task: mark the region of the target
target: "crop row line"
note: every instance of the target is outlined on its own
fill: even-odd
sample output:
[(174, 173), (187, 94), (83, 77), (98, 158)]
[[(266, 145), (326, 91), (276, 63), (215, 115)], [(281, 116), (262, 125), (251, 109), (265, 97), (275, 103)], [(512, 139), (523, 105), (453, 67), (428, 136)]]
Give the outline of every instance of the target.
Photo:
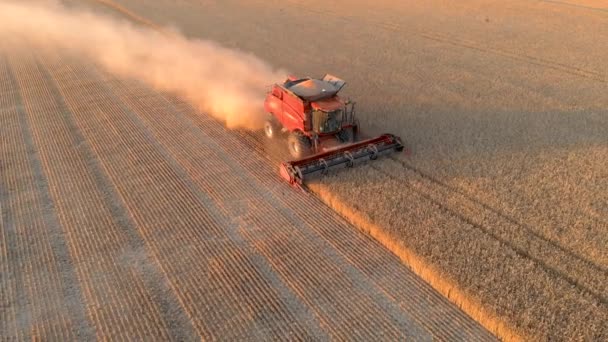
[[(135, 331), (142, 336), (149, 334), (166, 337), (165, 328), (138, 277), (129, 269), (121, 266), (117, 258), (116, 249), (127, 248), (119, 227), (112, 219), (104, 199), (104, 192), (95, 181), (94, 176), (90, 172), (91, 157), (87, 155), (86, 146), (75, 130), (70, 120), (69, 113), (49, 78), (34, 60), (23, 57), (20, 61), (14, 63), (33, 135), (41, 160), (43, 169), (48, 178), (49, 187), (61, 225), (65, 230), (72, 259), (82, 286), (89, 317), (95, 324), (99, 336), (112, 337), (120, 337), (123, 331)], [(141, 317), (136, 321), (131, 320), (129, 310), (142, 310), (152, 317)]]
[[(14, 90), (11, 96), (3, 99), (8, 102), (10, 109), (2, 115), (5, 142), (1, 146), (5, 157), (0, 178), (4, 178), (2, 187), (6, 193), (4, 197), (8, 203), (2, 215), (9, 220), (5, 232), (17, 238), (8, 242), (8, 248), (17, 254), (8, 257), (7, 263), (18, 265), (10, 272), (6, 273), (8, 279), (13, 278), (16, 293), (6, 299), (18, 314), (13, 316), (19, 326), (1, 332), (17, 337), (24, 333), (32, 338), (43, 336), (53, 336), (60, 339), (69, 339), (74, 337), (74, 331), (77, 326), (85, 337), (88, 326), (86, 319), (81, 319), (82, 308), (77, 302), (64, 303), (61, 299), (72, 296), (79, 299), (80, 295), (77, 285), (73, 287), (68, 284), (76, 279), (69, 266), (62, 261), (70, 258), (56, 217), (52, 213), (52, 202), (48, 196), (48, 187), (38, 159), (19, 92), (17, 82), (7, 61), (2, 60), (2, 73), (3, 85)], [(64, 305), (68, 307), (69, 311), (63, 310)]]

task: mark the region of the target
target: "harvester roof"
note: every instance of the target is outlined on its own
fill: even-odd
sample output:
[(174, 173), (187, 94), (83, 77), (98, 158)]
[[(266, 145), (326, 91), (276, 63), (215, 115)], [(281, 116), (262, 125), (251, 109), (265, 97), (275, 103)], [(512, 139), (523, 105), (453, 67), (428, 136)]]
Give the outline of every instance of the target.
[[(326, 75), (323, 79), (317, 79), (307, 78), (295, 80), (290, 80), (284, 83), (285, 88), (286, 88), (301, 98), (308, 101), (318, 101), (332, 97), (338, 93), (344, 84), (344, 82), (330, 75)], [(337, 80), (343, 83), (336, 82), (336, 80)]]

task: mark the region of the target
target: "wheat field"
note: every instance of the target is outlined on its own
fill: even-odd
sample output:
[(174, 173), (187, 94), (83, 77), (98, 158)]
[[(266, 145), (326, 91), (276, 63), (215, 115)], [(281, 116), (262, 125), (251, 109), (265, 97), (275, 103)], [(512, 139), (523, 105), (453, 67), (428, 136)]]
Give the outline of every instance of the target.
[[(357, 101), (358, 116), (367, 135), (389, 132), (400, 135), (413, 152), (411, 156), (395, 155), (314, 181), (308, 186), (318, 198), (298, 194), (277, 181), (276, 166), (285, 152), (251, 132), (226, 129), (177, 96), (153, 91), (135, 81), (115, 78), (92, 64), (62, 56), (25, 58), (7, 56), (1, 85), (4, 113), (5, 150), (15, 168), (6, 173), (3, 190), (4, 227), (54, 227), (34, 235), (6, 234), (2, 243), (4, 284), (7, 336), (65, 336), (75, 331), (85, 336), (220, 337), (224, 338), (292, 336), (296, 339), (393, 339), (403, 337), (468, 340), (493, 338), (478, 324), (505, 340), (605, 340), (608, 336), (608, 189), (606, 124), (608, 116), (606, 4), (592, 0), (554, 1), (375, 1), (373, 7), (364, 1), (121, 0), (64, 2), (156, 27), (177, 26), (186, 36), (209, 39), (254, 55), (300, 76), (334, 74), (348, 81), (345, 93)], [(29, 299), (49, 290), (48, 301), (30, 307)], [(15, 272), (13, 260), (28, 265), (28, 272)], [(48, 113), (69, 112), (56, 124)], [(41, 262), (48, 268), (48, 274), (34, 275)], [(144, 318), (130, 322), (139, 312), (145, 306)], [(410, 287), (411, 283), (420, 293), (410, 298)], [(347, 298), (335, 297), (345, 288)]]
[(607, 332), (608, 225), (606, 120), (608, 104), (606, 93), (606, 5), (601, 1), (421, 2), (380, 0), (370, 6), (364, 1), (201, 1), (160, 1), (152, 4), (136, 0), (124, 0), (119, 3), (159, 24), (176, 24), (188, 35), (210, 38), (253, 53), (298, 75), (321, 75), (327, 71), (348, 81), (345, 93), (358, 101), (358, 115), (368, 134), (387, 132), (399, 134), (414, 153), (409, 157), (400, 156), (332, 176), (310, 185), (317, 193), (359, 227), (371, 233), (407, 261), (441, 291), (498, 334), (539, 339), (605, 339)]

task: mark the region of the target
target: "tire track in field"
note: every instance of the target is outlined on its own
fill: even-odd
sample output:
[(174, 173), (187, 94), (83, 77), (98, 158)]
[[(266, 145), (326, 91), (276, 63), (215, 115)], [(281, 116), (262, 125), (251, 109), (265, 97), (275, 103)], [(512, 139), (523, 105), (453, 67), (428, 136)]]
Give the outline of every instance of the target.
[[(83, 108), (77, 115), (78, 123), (87, 134), (90, 141), (133, 214), (136, 221), (147, 227), (143, 233), (161, 260), (168, 258), (167, 251), (178, 251), (176, 260), (169, 259), (162, 262), (170, 275), (175, 289), (196, 320), (195, 324), (205, 336), (238, 339), (247, 336), (263, 339), (273, 335), (307, 338), (308, 333), (291, 318), (285, 317), (286, 311), (274, 288), (270, 287), (252, 264), (250, 248), (238, 248), (224, 232), (227, 222), (215, 222), (216, 218), (197, 195), (188, 178), (146, 133), (128, 111), (102, 86), (80, 81), (85, 73), (76, 67), (61, 63), (61, 67), (54, 71), (69, 104), (87, 103), (89, 110)], [(128, 184), (128, 178), (139, 179), (139, 187), (146, 189), (146, 195), (138, 197), (133, 195), (136, 190)], [(217, 167), (222, 168), (221, 164), (212, 165), (208, 163), (207, 168)], [(166, 230), (158, 222), (172, 228)], [(122, 163), (122, 171), (116, 167)], [(155, 211), (163, 216), (154, 216)], [(173, 246), (167, 245), (178, 242)]]
[[(526, 63), (532, 65), (540, 66), (546, 68), (576, 76), (582, 78), (603, 83), (608, 83), (606, 75), (593, 71), (562, 63), (550, 61), (529, 55), (514, 52), (491, 47), (475, 41), (436, 32), (421, 32), (417, 34), (426, 39), (481, 52), (495, 55)], [(386, 28), (395, 31), (403, 31), (399, 24), (384, 24)]]
[(567, 7), (572, 7), (574, 8), (587, 10), (601, 12), (608, 12), (608, 8), (594, 7), (580, 4), (574, 3), (568, 1), (550, 0), (539, 0), (542, 2), (548, 3), (553, 5)]
[(367, 17), (348, 17), (341, 13), (333, 12), (326, 9), (320, 10), (314, 9), (302, 4), (297, 0), (287, 0), (292, 6), (300, 11), (312, 13), (316, 15), (329, 16), (351, 23), (355, 20), (359, 21), (367, 22), (382, 29), (394, 32), (405, 32), (416, 35), (422, 38), (468, 49), (503, 57), (533, 65), (539, 66), (602, 83), (608, 83), (608, 79), (605, 74), (566, 64), (548, 60), (529, 55), (501, 49), (492, 47), (478, 42), (454, 36), (450, 36), (443, 33), (426, 30), (405, 29), (402, 25), (392, 22), (374, 20)]
[[(606, 305), (608, 301), (604, 295), (607, 278), (606, 271), (597, 265), (573, 254), (554, 243), (532, 232), (527, 237), (532, 240), (521, 242), (529, 245), (523, 246), (518, 242), (516, 234), (508, 229), (500, 230), (489, 228), (487, 220), (496, 219), (511, 227), (515, 226), (519, 230), (526, 230), (526, 227), (519, 224), (515, 221), (511, 221), (499, 212), (491, 209), (486, 205), (477, 201), (472, 201), (467, 197), (449, 187), (441, 186), (440, 182), (432, 181), (414, 168), (403, 167), (416, 173), (424, 182), (410, 184), (411, 180), (395, 174), (388, 166), (384, 168), (380, 166), (370, 165), (373, 169), (393, 179), (430, 202), (438, 206), (450, 216), (455, 218), (480, 230), (485, 234), (504, 244), (521, 256), (534, 262), (543, 269), (591, 296), (600, 303)], [(449, 194), (455, 194), (459, 197), (460, 203), (454, 202), (446, 203), (445, 197), (440, 193), (444, 190)], [(596, 277), (596, 273), (600, 273), (600, 278)], [(575, 265), (569, 265), (572, 261)]]
[[(111, 211), (106, 204), (104, 192), (96, 182), (95, 165), (87, 151), (86, 143), (75, 129), (69, 115), (56, 90), (31, 56), (20, 55), (20, 59), (12, 61), (13, 66), (32, 132), (34, 142), (37, 146), (60, 223), (65, 228), (71, 253), (86, 302), (89, 317), (94, 324), (98, 338), (125, 338), (125, 334), (130, 337), (168, 338), (165, 325), (159, 316), (158, 309), (150, 300), (150, 296), (133, 270), (119, 264), (120, 253), (130, 250), (117, 223), (111, 219)], [(134, 321), (129, 312), (143, 312)]]
[[(192, 125), (182, 120), (175, 120), (179, 115), (172, 106), (157, 97), (150, 94), (146, 95), (146, 90), (135, 91), (135, 86), (128, 87), (118, 85), (120, 95), (130, 91), (134, 94), (133, 98), (122, 96), (123, 100), (132, 106), (136, 106), (136, 112), (147, 117), (147, 125), (153, 127), (159, 141), (167, 141), (172, 136), (184, 136), (185, 141), (167, 144), (172, 150), (172, 154), (181, 157), (177, 159), (187, 169), (195, 170), (205, 168), (204, 164), (197, 165), (197, 160), (193, 160), (198, 150), (210, 149), (211, 141), (207, 138), (194, 134), (186, 139), (184, 131), (188, 130), (192, 131)], [(247, 191), (236, 194), (239, 189), (248, 189), (252, 184), (238, 176), (231, 176), (231, 181), (221, 185), (221, 179), (211, 173), (204, 177), (205, 182), (196, 182), (199, 186), (206, 189), (210, 194), (217, 193), (214, 197), (215, 203), (221, 203), (228, 214), (238, 217), (242, 220), (247, 216), (252, 216), (249, 211), (255, 211), (259, 216), (272, 218), (257, 224), (262, 225), (264, 230), (272, 230), (283, 231), (287, 230), (286, 226), (294, 225), (294, 222), (278, 222), (280, 218), (275, 211), (264, 203), (268, 200), (263, 194), (255, 194), (252, 198)], [(172, 113), (169, 119), (161, 121), (169, 121), (159, 127), (158, 118), (164, 116), (166, 112)], [(212, 158), (216, 160), (226, 160), (226, 156), (218, 155), (216, 149), (212, 148), (210, 152), (217, 153)], [(255, 205), (247, 206), (261, 196), (265, 201), (259, 201)], [(239, 167), (233, 164), (231, 173), (240, 172)], [(298, 230), (286, 234), (291, 237), (298, 234)], [(293, 252), (304, 259), (305, 252)], [(239, 202), (238, 198), (240, 198), (241, 207), (230, 202)], [(278, 264), (275, 256), (273, 263), (276, 268)], [(164, 102), (166, 109), (160, 110)], [(161, 138), (163, 130), (167, 135)], [(242, 206), (246, 207), (245, 211), (240, 210)], [(221, 192), (214, 191), (221, 187)], [(138, 101), (139, 98), (145, 98), (145, 100)], [(271, 253), (265, 253), (269, 258)], [(306, 243), (302, 243), (310, 246), (310, 242)], [(211, 182), (216, 177), (215, 183)], [(287, 258), (287, 254), (282, 256)], [(188, 140), (192, 142), (187, 144)], [(279, 240), (276, 244), (280, 244)]]
[[(421, 303), (419, 308), (409, 303), (410, 307), (401, 303), (402, 307), (413, 314), (418, 313), (418, 321), (436, 336), (442, 336), (446, 338), (460, 336), (464, 332), (457, 332), (463, 327), (470, 328), (468, 336), (473, 336), (473, 332), (479, 333), (480, 328), (475, 321), (470, 327), (472, 320), (458, 311), (447, 313), (444, 306), (452, 305), (418, 278), (410, 274), (404, 275), (402, 269), (396, 267), (383, 273), (379, 271), (388, 268), (381, 262), (394, 255), (373, 258), (369, 253), (361, 253), (360, 246), (370, 242), (355, 239), (347, 234), (355, 231), (350, 227), (342, 223), (343, 231), (336, 232), (336, 222), (343, 222), (336, 214), (329, 210), (325, 213), (317, 207), (320, 203), (310, 198), (316, 205), (309, 207), (302, 204), (302, 199), (290, 189), (276, 184), (277, 178), (274, 168), (269, 168), (265, 160), (272, 159), (277, 156), (269, 156), (264, 152), (259, 140), (252, 138), (251, 133), (236, 133), (240, 143), (229, 142), (224, 136), (235, 133), (226, 130), (218, 123), (208, 119), (203, 119), (204, 115), (190, 109), (191, 120), (195, 121), (201, 130), (208, 131), (213, 128), (214, 133), (212, 137), (218, 141), (226, 140), (226, 144), (218, 148), (235, 157), (239, 162), (243, 164), (244, 170), (262, 170), (258, 172), (252, 172), (257, 180), (263, 182), (262, 188), (270, 189), (279, 198), (294, 196), (291, 200), (291, 208), (300, 220), (306, 220), (308, 228), (316, 231), (326, 239), (334, 248), (339, 249), (344, 256), (350, 259), (357, 268), (365, 271), (366, 275), (378, 284), (385, 283), (386, 275), (400, 274), (408, 280), (399, 283), (413, 284), (412, 287), (420, 287), (425, 290), (412, 302)], [(403, 292), (413, 290), (409, 287), (405, 290), (403, 288), (383, 285), (383, 291), (387, 296), (395, 298), (402, 298), (410, 296)], [(445, 310), (438, 311), (438, 317), (433, 315), (433, 310), (424, 310), (429, 301), (437, 308), (441, 307)], [(187, 110), (188, 105), (174, 98), (169, 97), (176, 107)], [(261, 154), (257, 159), (247, 154), (252, 149), (256, 150)], [(304, 216), (297, 215), (303, 211), (311, 213)], [(396, 260), (397, 264), (401, 265), (400, 261)], [(231, 148), (225, 147), (237, 145)], [(446, 324), (446, 320), (452, 320)]]
[[(2, 135), (6, 142), (1, 145), (3, 169), (0, 175), (0, 184), (5, 210), (3, 214), (6, 228), (3, 233), (9, 236), (7, 243), (8, 253), (6, 262), (9, 269), (3, 278), (12, 279), (13, 296), (6, 297), (6, 307), (12, 309), (12, 328), (2, 329), (0, 333), (8, 338), (35, 338), (41, 336), (50, 336), (60, 339), (73, 338), (72, 316), (62, 308), (66, 280), (60, 272), (66, 270), (59, 262), (64, 256), (60, 246), (50, 244), (57, 243), (57, 225), (44, 209), (46, 205), (43, 194), (45, 185), (36, 163), (23, 112), (20, 110), (18, 94), (15, 90), (9, 95), (7, 90), (2, 100), (10, 103), (0, 119), (3, 130)], [(4, 61), (0, 59), (3, 87), (16, 89), (11, 72)], [(70, 305), (74, 312), (78, 313), (78, 306)], [(14, 268), (10, 270), (12, 264)]]
[[(421, 179), (423, 179), (425, 183), (432, 184), (442, 191), (454, 194), (460, 197), (464, 200), (472, 203), (481, 209), (491, 213), (502, 220), (527, 232), (535, 239), (539, 240), (548, 247), (555, 250), (554, 253), (567, 255), (571, 259), (575, 260), (579, 267), (586, 269), (586, 273), (591, 274), (600, 272), (608, 278), (608, 269), (602, 265), (595, 262), (578, 254), (574, 251), (554, 241), (535, 231), (526, 224), (521, 222), (500, 210), (456, 187), (447, 184), (404, 161), (404, 160), (393, 157), (388, 157), (394, 162), (400, 165), (401, 168), (411, 172)], [(608, 279), (602, 284), (608, 286)], [(606, 290), (598, 290), (602, 293)], [(395, 174), (391, 177), (398, 177)]]

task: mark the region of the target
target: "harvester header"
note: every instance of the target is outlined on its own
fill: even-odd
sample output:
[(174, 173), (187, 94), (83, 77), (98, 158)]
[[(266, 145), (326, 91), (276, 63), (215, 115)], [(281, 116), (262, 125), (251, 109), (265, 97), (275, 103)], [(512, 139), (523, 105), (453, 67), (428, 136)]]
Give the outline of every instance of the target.
[(327, 174), (331, 168), (335, 168), (339, 166), (349, 167), (353, 167), (358, 160), (367, 158), (374, 161), (381, 154), (387, 151), (403, 151), (404, 147), (399, 137), (389, 134), (384, 134), (378, 137), (361, 141), (297, 160), (283, 162), (280, 166), (280, 175), (291, 184), (297, 186), (301, 186), (307, 178), (314, 174)]

